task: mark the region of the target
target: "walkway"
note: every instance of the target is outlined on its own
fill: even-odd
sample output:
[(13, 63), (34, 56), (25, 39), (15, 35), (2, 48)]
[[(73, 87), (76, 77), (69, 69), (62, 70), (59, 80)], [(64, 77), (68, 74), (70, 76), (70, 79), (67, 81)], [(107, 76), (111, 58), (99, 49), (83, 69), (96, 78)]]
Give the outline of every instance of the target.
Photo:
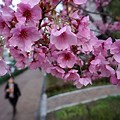
[(95, 100), (107, 97), (107, 96), (116, 95), (120, 95), (120, 89), (116, 86), (110, 85), (106, 85), (108, 86), (104, 86), (94, 87), (88, 88), (75, 91), (61, 94), (48, 98), (47, 104), (48, 103), (47, 109), (48, 111), (47, 110), (48, 113), (53, 111), (57, 110), (70, 106), (76, 105), (80, 103), (85, 103)]
[[(43, 76), (42, 72), (41, 72), (38, 70), (27, 70), (27, 71), (17, 77), (16, 78), (15, 80), (18, 84), (21, 90), (22, 95), (19, 100), (18, 103), (18, 107), (17, 105), (18, 111), (18, 112), (14, 120), (35, 120), (37, 115), (37, 109), (38, 111), (40, 97), (43, 81)], [(12, 120), (12, 109), (8, 101), (4, 99), (4, 90), (5, 84), (4, 84), (0, 86), (0, 120)]]

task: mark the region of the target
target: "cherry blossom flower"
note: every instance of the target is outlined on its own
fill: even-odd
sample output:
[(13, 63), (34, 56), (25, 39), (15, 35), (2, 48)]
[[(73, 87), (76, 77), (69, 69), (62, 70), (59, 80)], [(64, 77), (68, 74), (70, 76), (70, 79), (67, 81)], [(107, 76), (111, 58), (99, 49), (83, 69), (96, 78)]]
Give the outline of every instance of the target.
[(111, 75), (114, 75), (115, 74), (115, 70), (111, 67), (108, 65), (106, 65), (106, 69), (110, 71)]
[(55, 76), (59, 78), (63, 78), (65, 72), (62, 68), (55, 66), (53, 67), (49, 67), (47, 70), (47, 72), (53, 74), (51, 75)]
[(109, 62), (107, 61), (106, 60), (104, 56), (100, 54), (101, 55), (96, 56), (94, 60), (92, 60), (90, 65), (89, 70), (92, 74), (96, 74), (101, 77), (109, 77), (111, 73), (114, 74), (115, 73), (114, 69), (112, 69), (109, 65), (108, 67)]
[(9, 37), (10, 35), (10, 30), (6, 23), (2, 17), (1, 15), (0, 17), (0, 35), (4, 36), (5, 37)]
[(118, 69), (117, 67), (116, 73), (117, 79), (120, 79), (120, 64), (118, 64)]
[(102, 56), (107, 56), (108, 54), (108, 50), (112, 49), (111, 48), (112, 43), (112, 39), (110, 38), (106, 39), (108, 40), (97, 40), (96, 45), (94, 45), (94, 49), (93, 54), (96, 56), (100, 54), (104, 55)]
[(46, 59), (45, 56), (45, 52), (44, 54), (42, 48), (34, 48), (33, 55), (32, 56), (33, 58), (31, 59), (33, 59), (31, 63), (30, 62), (30, 67), (31, 69), (35, 69), (41, 67), (42, 63), (43, 65)]
[(27, 22), (25, 21), (32, 23), (37, 23), (42, 17), (42, 13), (40, 12), (42, 12), (40, 7), (37, 5), (32, 8), (29, 4), (25, 4), (21, 3), (19, 4), (18, 5), (17, 12), (15, 13), (15, 17), (16, 16), (18, 21), (22, 23)]
[(78, 19), (79, 21), (80, 17), (78, 14), (79, 11), (74, 11), (76, 12), (72, 13), (71, 17), (75, 19)]
[(117, 40), (117, 41), (113, 43), (110, 50), (111, 54), (113, 54), (114, 59), (119, 63), (120, 63), (120, 40)]
[(12, 0), (3, 0), (3, 2), (4, 2), (6, 6), (8, 6), (12, 4)]
[(2, 9), (1, 14), (1, 16), (9, 27), (10, 27), (9, 23), (14, 17), (14, 10), (7, 6), (4, 6), (0, 9)]
[(3, 59), (0, 59), (0, 76), (2, 76), (6, 74), (9, 70), (9, 67), (8, 66)]
[(83, 37), (82, 38), (90, 39), (90, 35), (91, 37), (90, 32), (89, 24), (88, 20), (89, 22), (89, 17), (87, 16), (88, 17), (84, 17), (81, 21), (79, 26), (78, 29), (77, 37), (79, 38)]
[(87, 84), (92, 84), (91, 79), (91, 78), (84, 77), (79, 79), (80, 84), (84, 85), (85, 86), (89, 85)]
[(16, 49), (13, 47), (10, 48), (11, 55), (15, 58), (16, 62), (16, 64), (15, 65), (19, 68), (23, 69), (24, 68), (28, 65), (28, 58), (27, 53), (24, 52), (18, 49)]
[(67, 68), (72, 68), (76, 62), (76, 58), (74, 54), (69, 51), (63, 51), (58, 57), (57, 61), (60, 67), (64, 68), (69, 67)]
[(108, 39), (104, 41), (104, 47), (106, 50), (110, 50), (111, 48), (112, 42), (112, 38), (108, 38)]
[(78, 78), (80, 78), (78, 73), (77, 72), (79, 71), (75, 70), (71, 70), (67, 72), (64, 77), (65, 81), (75, 81), (80, 79)]
[(102, 34), (104, 34), (108, 29), (109, 25), (110, 24), (106, 23), (101, 22), (103, 21), (97, 20), (94, 22), (95, 26), (97, 26)]
[(120, 31), (120, 22), (119, 21), (117, 22), (112, 23), (114, 24), (109, 24), (108, 28), (109, 26), (109, 30), (114, 31)]
[(28, 4), (32, 7), (33, 7), (39, 3), (41, 1), (39, 0), (21, 0), (22, 3), (27, 4)]
[(59, 54), (59, 50), (58, 52), (54, 45), (50, 44), (49, 46), (50, 50), (51, 51), (47, 53), (47, 57), (50, 63), (52, 63), (56, 62), (57, 59)]
[(19, 25), (17, 26), (11, 30), (12, 36), (9, 40), (10, 45), (16, 47), (16, 46), (23, 51), (30, 51), (32, 46), (34, 42), (38, 40), (40, 38), (40, 34), (37, 30), (36, 27), (31, 26)]
[[(120, 40), (116, 39), (114, 43), (110, 37), (106, 40), (99, 40), (94, 33), (89, 27), (89, 23), (95, 18), (90, 16), (90, 20), (89, 17), (90, 13), (87, 8), (88, 5), (86, 4), (87, 0), (33, 0), (21, 0), (21, 2), (17, 4), (17, 8), (12, 6), (12, 0), (3, 0), (4, 4), (0, 5), (0, 34), (1, 38), (5, 38), (0, 40), (0, 55), (2, 56), (0, 59), (0, 75), (5, 75), (9, 68), (6, 64), (4, 60), (5, 59), (3, 54), (4, 48), (9, 49), (11, 55), (16, 62), (16, 67), (21, 68), (30, 67), (31, 69), (42, 68), (45, 72), (50, 73), (54, 76), (64, 79), (66, 81), (72, 81), (75, 86), (78, 87), (87, 86), (88, 84), (92, 84), (92, 81), (102, 77), (106, 77), (110, 78), (110, 83), (120, 86)], [(113, 22), (110, 19), (108, 20), (106, 15), (102, 14), (100, 16), (102, 21), (97, 21), (93, 23), (103, 35), (114, 30), (115, 31), (120, 30), (120, 26), (119, 17), (115, 17), (118, 21)], [(95, 0), (95, 4), (97, 5), (97, 11), (101, 13), (101, 8), (107, 5), (110, 0)], [(63, 6), (58, 11), (59, 5)], [(104, 13), (104, 9), (102, 12)], [(81, 9), (78, 8), (81, 7)]]
[(74, 83), (74, 84), (77, 88), (81, 88), (83, 86), (87, 86), (88, 84), (92, 84), (91, 78), (83, 77), (81, 77), (81, 79), (80, 77), (78, 81), (77, 79)]
[(82, 85), (78, 80), (74, 82), (74, 85), (77, 87), (75, 88), (80, 88), (84, 86)]
[(77, 39), (76, 35), (72, 32), (70, 26), (66, 26), (60, 29), (61, 30), (52, 29), (50, 38), (50, 42), (55, 45), (55, 47), (59, 50), (64, 50), (68, 48), (72, 45), (76, 45), (77, 43)]
[(113, 85), (117, 85), (120, 81), (119, 79), (117, 79), (115, 75), (113, 75), (110, 77), (110, 81)]
[(87, 16), (88, 17), (83, 17), (80, 22), (78, 29), (77, 36), (78, 39), (77, 40), (78, 45), (82, 45), (82, 50), (83, 52), (88, 51), (93, 51), (93, 48), (97, 41), (98, 40), (97, 37), (95, 37), (94, 33), (90, 31), (89, 24), (88, 20), (89, 22), (89, 17)]
[(73, 0), (74, 3), (79, 5), (83, 4), (87, 2), (87, 0)]
[(51, 4), (53, 5), (57, 5), (58, 4), (60, 0), (50, 0)]
[[(77, 35), (78, 39), (78, 45), (81, 45), (82, 47), (81, 51), (83, 52), (87, 52), (94, 51), (94, 47), (96, 46), (97, 42), (98, 39), (96, 38), (92, 32), (90, 32), (90, 37), (89, 35), (90, 38), (89, 39), (85, 38), (87, 36), (84, 37)], [(82, 30), (81, 33), (79, 34), (82, 34)]]
[(103, 6), (104, 6), (108, 5), (111, 0), (95, 0), (96, 6), (98, 7), (102, 5)]
[(109, 64), (108, 60), (107, 62), (104, 56), (100, 54), (99, 55), (95, 57), (95, 59), (91, 61), (91, 64), (96, 65), (104, 65)]

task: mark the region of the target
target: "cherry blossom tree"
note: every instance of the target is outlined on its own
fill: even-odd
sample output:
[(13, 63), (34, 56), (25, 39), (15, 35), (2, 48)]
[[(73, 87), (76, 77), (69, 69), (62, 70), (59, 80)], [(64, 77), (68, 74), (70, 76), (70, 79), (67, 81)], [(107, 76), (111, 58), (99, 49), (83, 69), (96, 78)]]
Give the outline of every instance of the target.
[[(85, 0), (23, 0), (17, 5), (17, 9), (12, 8), (12, 0), (3, 0), (4, 4), (0, 6), (0, 33), (1, 37), (0, 52), (0, 76), (4, 75), (9, 71), (9, 67), (6, 63), (2, 54), (2, 53), (6, 47), (9, 50), (11, 55), (14, 59), (18, 68), (30, 67), (31, 69), (42, 68), (45, 72), (50, 73), (55, 76), (63, 79), (66, 81), (72, 81), (75, 86), (78, 87), (86, 86), (91, 83), (98, 78), (106, 77), (110, 78), (110, 82), (113, 84), (120, 85), (120, 43), (119, 39), (114, 39), (110, 35), (110, 31), (120, 31), (120, 22), (118, 21), (112, 22), (111, 15), (105, 13), (104, 7), (110, 3), (110, 0), (92, 0), (92, 2), (95, 6), (95, 12), (87, 10), (88, 4), (89, 1)], [(93, 30), (89, 26), (91, 22), (96, 28), (100, 34), (104, 34), (108, 37), (103, 40), (96, 36)], [(91, 14), (98, 14), (101, 19), (100, 21), (96, 21)], [(61, 5), (62, 10), (58, 10), (59, 5)]]

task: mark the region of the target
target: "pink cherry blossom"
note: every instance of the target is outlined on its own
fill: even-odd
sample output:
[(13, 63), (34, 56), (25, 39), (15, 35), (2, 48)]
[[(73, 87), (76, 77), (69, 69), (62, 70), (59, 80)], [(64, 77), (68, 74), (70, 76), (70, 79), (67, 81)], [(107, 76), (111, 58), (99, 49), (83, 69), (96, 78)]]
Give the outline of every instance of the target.
[(61, 68), (56, 66), (54, 67), (49, 67), (47, 70), (47, 72), (53, 74), (51, 75), (55, 76), (59, 78), (63, 78), (65, 71)]
[(91, 37), (90, 33), (91, 34), (90, 32), (90, 28), (88, 27), (89, 23), (88, 20), (89, 22), (89, 17), (87, 17), (89, 16), (85, 17), (81, 20), (78, 30), (77, 37), (79, 38), (83, 38), (90, 39), (90, 35)]
[(120, 79), (120, 64), (118, 64), (118, 69), (117, 67), (116, 73), (117, 79)]
[(33, 7), (39, 3), (41, 1), (39, 0), (21, 0), (22, 3), (27, 4), (28, 4), (32, 7)]
[(108, 65), (106, 65), (106, 69), (110, 71), (111, 75), (114, 75), (115, 74), (115, 70), (111, 67)]
[(103, 6), (104, 6), (108, 5), (111, 0), (95, 0), (95, 2), (97, 6), (98, 7), (102, 5)]
[(104, 47), (106, 50), (110, 50), (111, 48), (112, 42), (112, 38), (108, 38), (108, 39), (104, 41)]
[(98, 20), (94, 22), (95, 26), (97, 26), (102, 34), (104, 34), (107, 30), (109, 26), (109, 24), (107, 23), (103, 23), (103, 21), (99, 20)]
[(10, 30), (6, 23), (2, 17), (1, 15), (0, 17), (0, 35), (4, 36), (5, 37), (9, 37), (10, 35)]
[(76, 58), (74, 54), (69, 51), (64, 51), (61, 53), (60, 54), (58, 57), (57, 61), (60, 67), (64, 68), (69, 67), (67, 68), (72, 68), (76, 62)]
[(16, 46), (23, 51), (30, 51), (34, 42), (38, 40), (40, 38), (40, 34), (37, 30), (36, 27), (31, 26), (19, 25), (17, 26), (11, 30), (11, 32), (12, 36), (9, 40), (10, 45), (16, 47)]
[(0, 59), (0, 76), (2, 76), (6, 74), (8, 72), (9, 68), (7, 64), (6, 64), (4, 60)]
[(72, 32), (70, 26), (66, 26), (60, 29), (61, 30), (52, 29), (50, 38), (50, 42), (55, 45), (55, 47), (59, 50), (64, 50), (68, 48), (72, 45), (76, 45), (77, 43), (77, 39), (76, 35)]
[[(9, 68), (6, 64), (4, 60), (3, 48), (10, 50), (10, 54), (16, 62), (16, 67), (21, 68), (29, 67), (32, 69), (41, 68), (46, 72), (63, 79), (67, 82), (68, 81), (72, 81), (75, 86), (78, 87), (86, 86), (98, 78), (106, 77), (110, 78), (110, 82), (113, 84), (120, 85), (120, 40), (110, 38), (103, 40), (104, 36), (101, 35), (97, 38), (94, 32), (94, 27), (97, 34), (105, 34), (105, 37), (109, 36), (112, 31), (120, 31), (120, 26), (119, 17), (116, 17), (116, 20), (113, 22), (111, 18), (110, 20), (111, 14), (108, 18), (105, 12), (106, 11), (104, 7), (111, 1), (109, 0), (95, 0), (93, 4), (97, 6), (92, 8), (92, 11), (86, 8), (94, 1), (87, 3), (87, 0), (23, 0), (15, 6), (12, 6), (12, 0), (3, 0), (4, 3), (0, 5), (0, 36), (5, 39), (0, 39), (0, 55), (2, 56), (0, 59), (0, 75), (5, 75)], [(96, 21), (96, 18), (93, 17), (94, 12), (98, 14), (102, 12), (99, 16), (101, 18), (100, 21)], [(92, 29), (89, 27), (92, 21), (95, 25)], [(62, 6), (58, 11), (59, 5)]]
[[(78, 45), (81, 45), (82, 47), (81, 51), (83, 52), (87, 52), (94, 51), (94, 47), (96, 46), (98, 40), (91, 31), (90, 33), (90, 37), (89, 35), (90, 38), (88, 39), (84, 37), (79, 37), (81, 36), (77, 35), (78, 39)], [(82, 30), (81, 33), (82, 35)]]
[(29, 69), (36, 69), (40, 67), (40, 62), (38, 61), (33, 61), (31, 62), (29, 67), (31, 68)]
[(92, 84), (91, 78), (83, 77), (81, 77), (81, 79), (80, 77), (78, 81), (77, 79), (74, 83), (74, 84), (77, 88), (81, 88), (83, 86), (87, 86), (88, 84)]
[(73, 0), (74, 3), (79, 5), (83, 4), (87, 2), (87, 0)]
[(57, 57), (58, 59), (59, 51), (58, 52), (54, 45), (50, 44), (49, 45), (50, 52), (47, 53), (47, 57), (50, 63), (54, 63), (55, 62), (56, 64)]
[(1, 12), (1, 16), (9, 27), (10, 27), (9, 22), (12, 21), (13, 17), (14, 19), (14, 10), (11, 8), (7, 6), (3, 6), (1, 9), (2, 11)]
[[(100, 66), (98, 70), (98, 73), (100, 77), (110, 77), (110, 75), (114, 74), (115, 73), (114, 69), (112, 69), (109, 65), (109, 69), (107, 65), (107, 67), (105, 66)], [(99, 74), (99, 72), (100, 72), (100, 73)], [(112, 73), (113, 74), (111, 74), (111, 73)]]
[(102, 54), (104, 56), (108, 55), (107, 54), (107, 50), (103, 48), (105, 47), (104, 44), (104, 40), (98, 40), (95, 46), (94, 45), (94, 49), (93, 53), (95, 56), (99, 56), (97, 55)]
[(114, 59), (119, 63), (120, 63), (120, 40), (117, 40), (117, 41), (113, 43), (110, 50), (111, 54), (113, 54)]
[(109, 77), (111, 73), (114, 74), (115, 73), (114, 69), (112, 69), (109, 65), (108, 67), (109, 62), (107, 61), (106, 61), (105, 57), (100, 54), (101, 55), (96, 56), (94, 60), (92, 60), (90, 65), (89, 70), (92, 74), (98, 74), (98, 76), (103, 77)]
[(108, 50), (112, 49), (111, 48), (112, 43), (112, 39), (110, 38), (106, 39), (108, 40), (97, 40), (96, 45), (94, 45), (94, 50), (93, 54), (96, 56), (100, 54), (104, 55), (102, 56), (107, 56), (108, 54)]
[(84, 77), (79, 79), (80, 84), (84, 85), (85, 86), (89, 85), (87, 84), (92, 84), (91, 79), (91, 78)]
[(32, 8), (29, 4), (25, 4), (22, 3), (18, 4), (17, 12), (15, 13), (15, 17), (16, 16), (18, 21), (24, 23), (26, 21), (31, 23), (35, 23), (39, 22), (39, 21), (42, 17), (42, 13), (40, 12), (42, 12), (40, 7), (37, 5)]
[(117, 22), (117, 21), (112, 24), (109, 24), (109, 29), (112, 31), (120, 31), (120, 22), (119, 21)]
[[(76, 11), (70, 15), (72, 18), (80, 20), (78, 19), (80, 19), (80, 15), (77, 13), (80, 11)], [(76, 22), (75, 20), (73, 23)]]
[(115, 85), (119, 83), (120, 81), (120, 80), (117, 79), (115, 75), (112, 75), (110, 78), (110, 82)]
[(83, 83), (82, 85), (78, 80), (74, 82), (74, 85), (77, 87), (75, 88), (79, 88), (83, 87)]
[(77, 72), (79, 71), (75, 70), (71, 70), (69, 71), (65, 74), (64, 79), (67, 81), (75, 81), (80, 79), (78, 78), (80, 78), (78, 73)]
[(16, 65), (17, 67), (22, 69), (26, 67), (27, 64), (28, 66), (28, 58), (27, 53), (24, 52), (20, 50), (16, 49), (15, 50), (12, 46), (10, 49), (11, 54), (14, 58), (16, 61)]
[(50, 0), (51, 4), (53, 5), (57, 5), (58, 4), (60, 0)]
[(4, 2), (6, 6), (8, 6), (12, 4), (12, 0), (3, 0), (3, 2)]
[(45, 56), (45, 52), (44, 54), (42, 48), (34, 48), (33, 55), (32, 54), (33, 58), (31, 59), (33, 59), (31, 63), (30, 62), (30, 67), (31, 69), (35, 69), (41, 67), (42, 63), (43, 65), (46, 59)]
[(91, 64), (96, 65), (105, 65), (110, 63), (108, 62), (107, 62), (104, 56), (100, 54), (99, 55), (95, 57), (95, 59), (91, 61)]

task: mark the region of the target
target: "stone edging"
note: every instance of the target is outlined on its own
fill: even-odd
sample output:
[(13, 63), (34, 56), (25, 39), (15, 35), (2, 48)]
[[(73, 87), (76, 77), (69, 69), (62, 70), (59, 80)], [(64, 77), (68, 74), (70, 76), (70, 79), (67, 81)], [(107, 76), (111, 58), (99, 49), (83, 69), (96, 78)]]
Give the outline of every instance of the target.
[[(74, 91), (61, 94), (48, 98), (48, 108), (47, 113), (58, 110), (63, 108), (72, 106), (77, 105), (81, 103), (84, 104), (82, 103), (87, 103), (93, 101), (95, 101), (99, 99), (105, 98), (109, 96), (113, 96), (120, 95), (120, 90), (116, 88), (118, 87), (111, 85), (103, 85), (105, 86), (100, 86), (88, 88)], [(95, 92), (96, 96), (93, 94), (93, 96), (91, 99), (91, 95), (89, 99), (83, 100), (81, 98), (83, 97), (84, 99), (86, 94), (88, 96), (92, 94), (92, 92)], [(99, 94), (101, 91), (101, 95), (99, 96), (96, 94), (98, 90)], [(77, 95), (78, 99), (74, 101), (74, 99)], [(69, 102), (67, 104), (67, 97), (68, 99)], [(110, 90), (112, 91), (110, 94)], [(71, 97), (72, 95), (73, 97), (73, 98)], [(71, 98), (71, 102), (70, 100)], [(53, 107), (52, 105), (53, 103)], [(80, 95), (80, 98), (79, 97)]]

